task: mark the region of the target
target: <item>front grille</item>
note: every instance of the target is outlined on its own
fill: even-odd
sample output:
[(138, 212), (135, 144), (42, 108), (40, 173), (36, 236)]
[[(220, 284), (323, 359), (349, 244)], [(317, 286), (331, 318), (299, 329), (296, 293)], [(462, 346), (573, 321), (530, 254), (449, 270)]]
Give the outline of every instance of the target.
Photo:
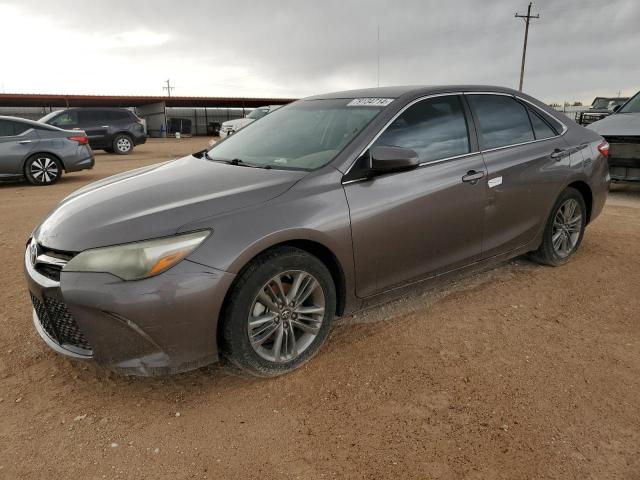
[(31, 299), (40, 323), (47, 334), (60, 345), (69, 345), (91, 353), (91, 349), (90, 345), (79, 328), (75, 320), (69, 312), (65, 303), (57, 299), (46, 296), (44, 298), (44, 303), (31, 293)]
[(60, 281), (61, 272), (64, 265), (76, 255), (73, 253), (49, 249), (41, 245), (37, 245), (37, 258), (36, 263), (34, 266), (35, 270), (48, 278), (56, 281)]

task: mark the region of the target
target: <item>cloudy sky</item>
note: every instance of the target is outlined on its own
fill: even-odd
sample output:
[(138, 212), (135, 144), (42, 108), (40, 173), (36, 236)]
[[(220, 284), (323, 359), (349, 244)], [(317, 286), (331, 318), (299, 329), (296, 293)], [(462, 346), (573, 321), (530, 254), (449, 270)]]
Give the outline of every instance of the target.
[[(527, 0), (200, 0), (166, 1), (162, 0), (14, 1), (0, 0), (0, 44), (4, 46), (0, 63), (0, 93), (163, 94), (163, 82), (170, 77), (174, 95), (298, 97), (330, 91), (378, 85), (377, 32), (380, 27), (380, 85), (470, 83), (482, 83), (517, 87), (525, 22), (514, 18), (514, 12), (526, 13)], [(631, 94), (640, 89), (640, 0), (537, 0), (532, 11), (542, 16), (531, 23), (524, 90), (545, 101), (590, 100), (596, 95)]]

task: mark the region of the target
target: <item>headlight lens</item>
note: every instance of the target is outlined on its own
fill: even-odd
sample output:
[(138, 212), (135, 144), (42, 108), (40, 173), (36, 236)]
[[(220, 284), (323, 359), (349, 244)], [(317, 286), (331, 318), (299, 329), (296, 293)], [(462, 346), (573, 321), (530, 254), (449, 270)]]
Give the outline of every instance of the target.
[(205, 230), (171, 237), (87, 250), (82, 252), (70, 260), (64, 267), (63, 271), (110, 273), (125, 280), (136, 280), (158, 275), (180, 262), (209, 236), (211, 231)]

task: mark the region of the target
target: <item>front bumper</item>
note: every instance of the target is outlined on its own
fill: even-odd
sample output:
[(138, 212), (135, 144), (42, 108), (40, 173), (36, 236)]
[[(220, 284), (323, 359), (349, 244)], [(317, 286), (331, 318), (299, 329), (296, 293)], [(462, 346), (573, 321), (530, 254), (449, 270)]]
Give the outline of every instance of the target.
[(102, 365), (128, 374), (148, 376), (174, 373), (194, 369), (218, 361), (218, 352), (216, 337), (218, 317), (227, 291), (235, 275), (185, 260), (159, 276), (137, 281), (123, 281), (109, 274), (95, 273), (61, 272), (59, 281), (33, 266), (28, 248), (25, 254), (25, 272), (34, 308), (33, 318), (37, 331), (46, 343), (57, 352), (74, 358), (91, 359)]

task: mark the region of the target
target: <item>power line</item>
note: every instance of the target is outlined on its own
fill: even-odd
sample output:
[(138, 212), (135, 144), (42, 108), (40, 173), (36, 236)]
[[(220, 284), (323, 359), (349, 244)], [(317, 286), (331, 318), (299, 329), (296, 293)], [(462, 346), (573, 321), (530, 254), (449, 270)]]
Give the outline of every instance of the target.
[(171, 91), (176, 87), (171, 87), (170, 83), (170, 79), (165, 80), (166, 86), (162, 86), (163, 90), (167, 90), (168, 96), (169, 97), (171, 97)]
[(377, 86), (380, 87), (380, 25), (378, 25), (377, 28)]
[(526, 53), (528, 38), (528, 33), (529, 29), (530, 19), (540, 19), (540, 14), (532, 15), (531, 14), (532, 1), (528, 6), (527, 15), (519, 15), (517, 12), (515, 15), (516, 18), (521, 18), (525, 19), (525, 32), (523, 50), (521, 66), (520, 75), (519, 87), (519, 91), (522, 91), (524, 73), (525, 65)]

